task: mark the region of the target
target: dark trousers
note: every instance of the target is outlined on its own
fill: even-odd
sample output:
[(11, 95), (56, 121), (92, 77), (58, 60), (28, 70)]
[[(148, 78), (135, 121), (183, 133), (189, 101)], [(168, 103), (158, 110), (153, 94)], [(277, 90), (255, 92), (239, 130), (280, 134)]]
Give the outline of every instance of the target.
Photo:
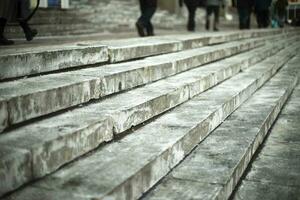
[(16, 1), (17, 3), (17, 18), (22, 21), (23, 20), (25, 20), (30, 14), (30, 1), (28, 0), (18, 0)]
[(212, 14), (214, 14), (214, 28), (216, 28), (219, 21), (219, 6), (207, 6), (206, 9), (206, 28), (209, 29), (209, 19)]
[(157, 6), (157, 0), (139, 0), (140, 4), (141, 15), (139, 19), (138, 18), (138, 23), (142, 24), (146, 29), (148, 35), (152, 35), (154, 34), (154, 30), (153, 26), (151, 22), (151, 18), (152, 18), (156, 10)]
[(257, 10), (256, 12), (256, 16), (258, 27), (259, 28), (266, 28), (268, 27), (270, 22), (269, 15), (269, 10)]
[(251, 12), (249, 8), (238, 8), (239, 20), (239, 27), (241, 30), (244, 29), (250, 29), (250, 22), (251, 16)]
[(198, 1), (196, 0), (184, 0), (185, 5), (187, 6), (188, 12), (188, 17), (187, 30), (190, 31), (195, 31), (195, 17), (197, 8), (198, 4), (197, 6)]

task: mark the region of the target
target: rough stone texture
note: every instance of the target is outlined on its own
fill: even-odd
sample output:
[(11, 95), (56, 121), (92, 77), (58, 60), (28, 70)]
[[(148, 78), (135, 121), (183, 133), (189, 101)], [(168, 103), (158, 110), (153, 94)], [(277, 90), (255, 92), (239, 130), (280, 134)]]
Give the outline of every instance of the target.
[[(284, 76), (284, 69), (257, 92), (244, 104), (236, 111), (201, 143), (196, 148), (193, 152), (189, 155), (160, 183), (149, 193), (143, 199), (194, 199), (195, 195), (199, 199), (228, 199), (235, 186), (238, 182), (258, 146), (262, 141), (264, 137), (279, 113), (281, 108), (291, 92), (297, 81), (296, 77), (290, 76)], [(201, 185), (197, 190), (189, 189)], [(178, 184), (183, 188), (176, 188)], [(257, 113), (257, 108), (261, 111)]]
[[(300, 161), (299, 146), (300, 142), (299, 137), (299, 108), (300, 86), (298, 85), (294, 91), (290, 99), (284, 108), (275, 124), (272, 128), (257, 158), (254, 159), (250, 169), (247, 173), (245, 178), (235, 193), (233, 199), (281, 199), (299, 199), (300, 193), (299, 194), (300, 180)], [(299, 64), (300, 58), (299, 55), (289, 63), (289, 67), (294, 67), (297, 72), (293, 74), (299, 75)]]
[(0, 158), (1, 156), (0, 163), (0, 196), (1, 196), (7, 192), (13, 190), (18, 187), (32, 179), (31, 161), (31, 157), (30, 152), (23, 149), (19, 149), (13, 148), (3, 145), (1, 145), (0, 148)]
[[(46, 119), (29, 126), (20, 128), (1, 136), (0, 144), (8, 146), (12, 148), (19, 148), (28, 150), (31, 154), (31, 158), (33, 174), (34, 179), (41, 177), (59, 168), (63, 164), (95, 148), (100, 144), (106, 141), (110, 141), (113, 136), (113, 129), (111, 120), (106, 117), (101, 117), (98, 115), (93, 113), (77, 112), (68, 112), (55, 118), (55, 122), (51, 119)], [(25, 170), (25, 168), (20, 168), (20, 170)]]
[(41, 116), (76, 105), (114, 93), (154, 81), (186, 70), (210, 62), (254, 48), (263, 44), (262, 39), (242, 42), (235, 42), (231, 45), (228, 44), (189, 51), (185, 51), (173, 54), (168, 54), (166, 59), (159, 56), (147, 59), (143, 61), (124, 64), (111, 65), (101, 68), (101, 67), (61, 74), (56, 74), (4, 83), (0, 85), (0, 90), (1, 96), (7, 103), (9, 112), (8, 119), (3, 118), (10, 123), (2, 123), (5, 125), (11, 125), (26, 121), (26, 120)]
[(100, 80), (94, 77), (82, 76), (77, 76), (65, 74), (57, 74), (55, 75), (51, 75), (9, 82), (0, 84), (0, 89), (1, 97), (7, 102), (9, 113), (8, 120), (10, 125), (25, 121), (43, 115), (86, 102), (92, 99), (98, 99), (100, 95)]
[[(30, 187), (25, 188), (18, 197), (35, 199), (34, 195), (30, 190), (37, 188), (45, 189), (48, 191), (53, 191), (53, 195), (60, 195), (60, 192), (68, 192), (77, 197), (87, 198), (128, 199), (136, 199), (152, 186), (175, 166), (179, 162), (211, 131), (215, 128), (232, 112), (249, 97), (254, 91), (260, 87), (263, 83), (260, 79), (266, 80), (271, 77), (272, 73), (268, 73), (277, 65), (265, 65), (265, 71), (259, 74), (255, 74), (250, 71), (240, 74), (210, 90), (194, 98), (158, 119), (127, 136), (118, 142), (114, 142), (99, 149), (89, 156), (71, 164)], [(179, 97), (183, 97), (186, 95), (181, 96), (182, 91), (179, 90), (179, 95), (174, 95), (173, 100)], [(89, 108), (96, 113), (101, 111)], [(166, 88), (175, 86), (166, 85)], [(251, 68), (259, 68), (259, 65)], [(72, 199), (71, 196), (64, 199)], [(166, 79), (163, 83), (167, 83)], [(156, 106), (160, 105), (160, 101)]]
[(294, 187), (288, 186), (279, 185), (267, 183), (258, 182), (246, 181), (244, 185), (244, 180), (243, 183), (241, 187), (234, 197), (235, 200), (251, 200), (272, 199), (285, 199), (298, 200), (300, 195), (299, 186)]
[(45, 72), (53, 71), (85, 65), (99, 63), (104, 62), (108, 60), (108, 50), (106, 46), (100, 45), (90, 45), (86, 46), (78, 44), (76, 45), (68, 45), (64, 44), (63, 46), (57, 46), (44, 48), (26, 49), (16, 50), (12, 51), (12, 49), (5, 50), (1, 50), (0, 59), (0, 64), (1, 68), (0, 73), (0, 80), (4, 79), (17, 77), (40, 73)]
[(170, 39), (162, 39), (158, 37), (153, 37), (149, 38), (138, 38), (126, 39), (107, 41), (101, 43), (108, 46), (109, 50), (109, 60), (111, 63), (118, 62), (126, 60), (130, 60), (136, 58), (144, 57), (152, 55), (162, 54), (167, 53), (174, 52), (182, 50), (182, 45), (179, 41)]
[(8, 109), (7, 102), (3, 99), (0, 96), (0, 134), (7, 126), (8, 128)]
[[(32, 125), (29, 125), (7, 133), (0, 138), (0, 144), (5, 144), (27, 149), (32, 152), (33, 162), (33, 170), (34, 178), (41, 177), (55, 170), (62, 165), (95, 148), (104, 141), (108, 141), (112, 139), (112, 130), (116, 134), (120, 133), (182, 103), (212, 86), (238, 73), (245, 61), (233, 62), (229, 58), (224, 60), (226, 65), (214, 63), (164, 80), (159, 81), (141, 88), (109, 98), (99, 103), (93, 104), (52, 118), (46, 119)], [(248, 72), (253, 75), (242, 75), (243, 82), (233, 79), (235, 84), (239, 83), (240, 87), (246, 86), (252, 83), (253, 77), (261, 77), (263, 74), (263, 80), (259, 81), (255, 80), (258, 84), (262, 84), (266, 80), (272, 75), (273, 68), (278, 69), (288, 56), (281, 52), (272, 58), (282, 55), (281, 62), (271, 64), (267, 59), (264, 71), (260, 65), (255, 66), (253, 72), (259, 69), (261, 73)], [(238, 92), (233, 86), (220, 86), (219, 94), (223, 94), (222, 91), (229, 90), (232, 92)], [(252, 92), (257, 88), (257, 83), (249, 88), (244, 88)], [(240, 93), (242, 99), (250, 93)], [(234, 101), (237, 105), (242, 100), (238, 99)], [(224, 109), (231, 109), (226, 105)], [(256, 56), (255, 52), (252, 56)]]

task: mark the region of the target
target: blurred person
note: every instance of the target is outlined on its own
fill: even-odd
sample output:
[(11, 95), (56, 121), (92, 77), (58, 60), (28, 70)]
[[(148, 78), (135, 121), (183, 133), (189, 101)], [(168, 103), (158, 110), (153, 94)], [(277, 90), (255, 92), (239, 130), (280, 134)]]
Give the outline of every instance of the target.
[[(190, 31), (195, 31), (195, 17), (197, 8), (199, 5), (199, 0), (184, 0), (184, 4), (186, 5), (188, 12), (188, 17), (187, 30)], [(183, 3), (183, 0), (180, 0), (180, 5), (181, 7)]]
[(153, 26), (151, 22), (151, 19), (155, 13), (155, 12), (157, 8), (157, 0), (139, 0), (140, 5), (141, 15), (137, 22), (136, 21), (136, 26), (139, 36), (143, 37), (146, 36), (154, 36), (154, 30)]
[(30, 13), (30, 4), (29, 0), (0, 0), (0, 45), (11, 45), (15, 43), (11, 40), (6, 39), (4, 35), (4, 30), (6, 26), (8, 21), (12, 22), (17, 21), (23, 30), (27, 41), (31, 41), (37, 34), (37, 32), (35, 29), (31, 29), (27, 21), (32, 17), (38, 6), (37, 4), (37, 6), (33, 13)]
[(288, 5), (288, 0), (277, 0), (275, 3), (275, 12), (276, 14), (279, 27), (283, 28), (284, 26), (286, 15), (286, 8)]
[(206, 21), (205, 26), (206, 30), (209, 30), (210, 28), (210, 17), (213, 13), (214, 14), (213, 29), (215, 31), (219, 31), (218, 26), (219, 20), (220, 6), (225, 6), (225, 4), (224, 0), (206, 0)]
[(254, 2), (254, 6), (256, 15), (257, 25), (258, 23), (258, 28), (267, 28), (269, 26), (270, 22), (270, 11), (269, 11), (271, 4), (272, 0), (255, 0)]
[(254, 4), (254, 0), (237, 0), (237, 7), (239, 18), (239, 29), (250, 29), (251, 13)]

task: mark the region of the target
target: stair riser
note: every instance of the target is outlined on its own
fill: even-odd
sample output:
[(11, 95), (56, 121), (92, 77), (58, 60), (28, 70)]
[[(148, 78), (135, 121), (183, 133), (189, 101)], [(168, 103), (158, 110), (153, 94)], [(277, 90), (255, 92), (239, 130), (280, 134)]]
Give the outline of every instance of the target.
[[(268, 131), (275, 120), (284, 104), (290, 95), (297, 82), (297, 78), (293, 74), (286, 75), (284, 71), (288, 68), (285, 68), (269, 82), (234, 113), (223, 123), (204, 141), (194, 150), (192, 154), (185, 158), (156, 188), (146, 195), (145, 199), (189, 199), (193, 197), (197, 197), (197, 199), (228, 199), (255, 152), (263, 140)], [(257, 113), (257, 109), (263, 113)]]
[[(228, 116), (245, 101), (259, 88), (269, 79), (275, 74), (271, 72), (277, 71), (281, 67), (284, 62), (283, 61), (280, 66), (276, 65), (272, 66), (276, 69), (271, 69), (264, 74), (264, 75), (260, 77), (250, 85), (246, 87), (243, 91), (239, 92), (234, 98), (223, 104), (221, 108), (210, 115), (208, 119), (202, 122), (187, 133), (185, 137), (167, 150), (161, 155), (155, 159), (150, 163), (129, 179), (123, 184), (119, 186), (105, 197), (101, 198), (102, 199), (108, 198), (119, 199), (136, 199), (138, 198), (169, 172), (170, 168), (172, 168), (177, 164), (202, 140), (214, 129)], [(142, 181), (143, 180), (148, 180), (148, 182)], [(129, 187), (131, 190), (127, 191)]]
[[(112, 138), (112, 132), (108, 132), (113, 129), (111, 122), (109, 119), (108, 121), (97, 121), (98, 126), (103, 127), (100, 131), (107, 130), (107, 138), (100, 140), (93, 140), (94, 144), (93, 144), (87, 139), (86, 141), (82, 138), (92, 138), (99, 137), (98, 134), (102, 134), (102, 132), (96, 131), (92, 125), (90, 130), (85, 128), (71, 134), (67, 137), (62, 138), (58, 138), (58, 140), (53, 140), (43, 144), (39, 143), (39, 148), (35, 147), (30, 150), (32, 153), (33, 172), (32, 176), (34, 179), (45, 175), (55, 170), (64, 163), (68, 162), (94, 148), (99, 144)], [(123, 115), (126, 113), (127, 120), (120, 125), (113, 125), (120, 128), (113, 128), (120, 131), (125, 128), (129, 128), (133, 125), (139, 124), (144, 120), (148, 119), (161, 112), (182, 103), (190, 98), (187, 94), (196, 94), (194, 87), (192, 87), (194, 92), (188, 92), (189, 88), (185, 86), (181, 89), (177, 89), (173, 94), (166, 95), (160, 99), (156, 99), (149, 103), (147, 103), (145, 108), (135, 108), (136, 111), (126, 111)], [(203, 91), (216, 83), (217, 77), (223, 76), (224, 71), (215, 74), (214, 77), (208, 77), (208, 80), (212, 83), (205, 83), (205, 79), (194, 84), (204, 83), (207, 88), (202, 87), (198, 93)], [(154, 114), (135, 117), (134, 116), (140, 109), (145, 110), (153, 110)], [(114, 118), (114, 123), (124, 121), (123, 117), (119, 118), (122, 113)], [(270, 77), (265, 77), (259, 83), (257, 80), (255, 84), (260, 84)], [(7, 177), (12, 177), (6, 179), (13, 179), (15, 174), (6, 174)], [(79, 143), (77, 142), (80, 141), (81, 146), (74, 148), (73, 144)], [(233, 103), (239, 103), (243, 101), (235, 99)], [(230, 70), (232, 73), (240, 71), (238, 69), (236, 70)], [(163, 105), (162, 107), (161, 103), (167, 101), (169, 103)], [(9, 145), (9, 143), (5, 142), (2, 146)], [(179, 99), (179, 102), (174, 102), (174, 99)], [(30, 169), (24, 169), (21, 171), (30, 171)], [(228, 104), (225, 108), (232, 108)], [(30, 181), (32, 177), (25, 181), (25, 182)], [(250, 88), (251, 92), (256, 89)], [(134, 121), (134, 119), (142, 120), (140, 121)], [(269, 76), (272, 73), (265, 73)], [(245, 94), (238, 94), (243, 97)], [(16, 166), (20, 165), (16, 161)], [(61, 157), (62, 153), (63, 152), (64, 157)], [(16, 187), (22, 184), (20, 182)], [(201, 129), (204, 127), (199, 127), (197, 128)], [(200, 136), (198, 137), (202, 138), (205, 136)], [(225, 80), (228, 77), (224, 77)], [(160, 105), (160, 108), (156, 106)], [(21, 175), (17, 176), (21, 178)], [(229, 76), (233, 74), (228, 74)], [(158, 109), (163, 109), (158, 111)]]
[(297, 80), (295, 79), (294, 83), (286, 92), (281, 98), (276, 106), (265, 121), (257, 135), (257, 136), (245, 153), (245, 155), (241, 158), (241, 162), (239, 163), (238, 164), (234, 172), (231, 176), (231, 178), (220, 193), (218, 195), (215, 199), (218, 200), (227, 200), (230, 196), (237, 185), (241, 177), (247, 168), (250, 162), (256, 151), (261, 144), (263, 140), (273, 124), (292, 91), (292, 90), (296, 85)]
[[(122, 45), (122, 41), (117, 46), (115, 41), (111, 46), (111, 42), (102, 42), (104, 45), (109, 45), (109, 56), (104, 47), (96, 52), (97, 48), (95, 47), (88, 47), (84, 49), (75, 45), (72, 50), (67, 50), (59, 49), (55, 51), (38, 51), (34, 53), (22, 53), (0, 56), (0, 62), (3, 69), (0, 73), (0, 80), (4, 79), (20, 77), (30, 75), (36, 75), (42, 73), (92, 64), (104, 62), (110, 59), (110, 62), (118, 62), (137, 58), (183, 50), (189, 47), (196, 48), (201, 47), (208, 44), (211, 45), (223, 42), (228, 42), (232, 39), (243, 39), (275, 35), (286, 32), (292, 35), (298, 33), (294, 30), (278, 31), (252, 31), (249, 33), (245, 32), (239, 33), (232, 33), (221, 36), (215, 35), (207, 37), (199, 36), (195, 35), (195, 37), (189, 38), (192, 36), (184, 37), (180, 36), (173, 40), (166, 38), (163, 40), (155, 37), (151, 39), (154, 43), (152, 45), (146, 44), (142, 41), (133, 41), (131, 46)], [(92, 52), (96, 55), (91, 56), (87, 56), (87, 52)], [(125, 40), (125, 44), (129, 43)], [(71, 57), (74, 60), (70, 60)]]
[[(114, 93), (118, 92), (122, 89), (125, 90), (130, 89), (139, 85), (148, 83), (151, 81), (158, 80), (167, 76), (175, 74), (192, 68), (204, 64), (254, 48), (263, 45), (263, 40), (258, 40), (253, 42), (249, 42), (241, 45), (201, 54), (197, 56), (175, 62), (173, 66), (169, 68), (171, 71), (163, 74), (150, 72), (142, 68), (138, 74), (134, 70), (132, 74), (128, 75), (128, 72), (117, 74), (114, 76), (110, 76), (104, 79), (96, 77), (82, 83), (51, 89), (53, 90), (41, 91), (38, 93), (21, 96), (5, 100), (7, 105), (7, 110), (9, 110), (8, 119), (3, 118), (3, 125), (6, 121), (7, 126), (11, 126), (11, 125), (26, 121), (33, 118), (41, 116), (76, 105), (90, 101), (92, 99), (96, 99)], [(150, 73), (154, 75), (158, 75), (158, 77), (151, 76), (152, 80), (147, 80)], [(133, 80), (131, 85), (128, 85), (130, 79)], [(89, 60), (91, 54), (88, 52), (89, 56), (85, 59)], [(65, 55), (65, 57), (74, 53), (70, 52), (70, 54)], [(158, 70), (166, 70), (161, 68)], [(74, 75), (73, 79), (77, 79)], [(139, 82), (143, 80), (143, 84)], [(84, 75), (84, 74), (77, 73), (77, 74)], [(121, 84), (124, 88), (120, 87)]]

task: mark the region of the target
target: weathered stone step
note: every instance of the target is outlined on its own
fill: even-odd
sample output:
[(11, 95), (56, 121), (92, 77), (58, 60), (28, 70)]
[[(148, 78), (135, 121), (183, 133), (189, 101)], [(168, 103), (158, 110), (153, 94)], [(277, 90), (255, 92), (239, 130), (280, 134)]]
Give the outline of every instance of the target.
[(64, 44), (63, 47), (60, 45), (49, 45), (46, 47), (25, 48), (19, 49), (1, 49), (0, 62), (1, 71), (0, 72), (0, 80), (10, 78), (18, 77), (27, 75), (38, 74), (43, 72), (56, 71), (60, 70), (79, 66), (92, 64), (104, 62), (108, 62), (108, 50), (106, 46), (97, 44), (93, 45), (86, 45), (78, 43), (79, 44)]
[[(4, 199), (17, 199), (28, 200), (43, 199), (50, 196), (54, 199), (62, 198), (67, 199), (135, 199), (139, 197), (150, 188), (186, 156), (193, 148), (260, 87), (286, 62), (295, 49), (285, 50), (274, 56), (252, 67), (199, 96), (195, 96), (196, 87), (185, 88), (179, 92), (182, 97), (187, 99), (193, 97), (190, 101), (181, 105), (152, 122), (137, 130), (118, 141), (104, 146), (86, 157), (81, 159), (38, 182)], [(53, 155), (67, 141), (62, 141), (62, 132), (56, 144), (48, 144), (42, 148), (31, 144), (31, 147), (40, 148), (39, 152), (28, 150), (35, 154), (32, 163), (36, 162), (39, 171), (47, 163), (51, 165), (57, 159), (40, 160), (41, 156)], [(70, 150), (76, 142), (83, 145), (85, 136), (68, 142), (68, 147), (63, 151), (65, 155), (70, 155)], [(31, 170), (36, 166), (29, 166), (26, 176), (18, 174), (18, 179), (32, 177)], [(141, 110), (130, 111), (127, 107), (127, 112), (134, 112), (139, 118), (143, 118), (142, 110), (148, 111), (146, 107)], [(169, 82), (165, 81), (160, 86), (156, 84), (156, 93)], [(86, 108), (94, 112), (102, 113), (96, 107), (101, 108), (97, 105), (90, 108)], [(1, 148), (7, 147), (10, 142), (2, 140)], [(126, 115), (119, 112), (118, 122)], [(173, 102), (179, 97), (173, 94)], [(45, 137), (42, 130), (39, 137)], [(163, 106), (161, 101), (155, 106)], [(134, 121), (130, 124), (135, 125), (138, 121)], [(141, 101), (135, 97), (134, 101)], [(73, 113), (70, 117), (76, 118)], [(232, 72), (240, 70), (227, 70)], [(175, 79), (170, 83), (175, 84)], [(180, 80), (188, 80), (181, 77)], [(126, 101), (126, 107), (130, 106)], [(125, 108), (119, 108), (125, 112)], [(146, 91), (153, 93), (150, 89)], [(22, 148), (20, 142), (18, 147)], [(150, 95), (144, 92), (143, 95)], [(39, 140), (37, 145), (41, 145)]]
[[(183, 73), (116, 96), (97, 103), (37, 122), (31, 125), (24, 126), (0, 136), (0, 145), (6, 152), (5, 157), (1, 158), (2, 163), (10, 162), (10, 169), (19, 169), (16, 171), (9, 171), (4, 168), (4, 178), (8, 184), (4, 191), (10, 191), (29, 181), (43, 176), (54, 171), (64, 164), (78, 157), (95, 148), (105, 141), (109, 141), (113, 139), (113, 134), (117, 135), (130, 128), (144, 122), (149, 119), (181, 104), (205, 90), (238, 73), (244, 64), (250, 62), (252, 57), (257, 55), (254, 53), (246, 60), (242, 60), (235, 58), (231, 61), (228, 59)], [(234, 79), (230, 81), (239, 87), (253, 88), (246, 84), (250, 82), (253, 87), (261, 84), (271, 76), (288, 58), (296, 52), (292, 45), (292, 52), (286, 50), (282, 51), (264, 62), (267, 65), (258, 65), (253, 69), (260, 69), (258, 73), (252, 72), (253, 78), (247, 78), (248, 73), (239, 77), (246, 80)], [(227, 95), (236, 94), (237, 90), (228, 87)]]
[[(31, 28), (37, 29), (38, 33), (37, 37), (54, 36), (59, 35), (63, 35), (67, 33), (73, 35), (79, 34), (76, 32), (81, 32), (81, 34), (87, 33), (86, 32), (86, 30), (94, 29), (94, 32), (102, 30), (101, 29), (101, 27), (97, 25), (88, 23), (79, 23), (75, 24), (35, 24), (31, 25)], [(12, 25), (7, 27), (5, 30), (5, 33), (6, 37), (11, 38), (24, 38), (24, 34), (23, 31), (19, 25), (14, 26)]]
[[(241, 184), (233, 195), (232, 199), (237, 200), (248, 199), (246, 200), (263, 199), (299, 199), (300, 195), (300, 170), (300, 118), (299, 114), (300, 106), (300, 85), (298, 84), (289, 100), (281, 112), (278, 119), (270, 131), (268, 137), (264, 143), (256, 158), (252, 161), (250, 170), (245, 175)], [(300, 56), (299, 54), (288, 64), (294, 66), (296, 70), (294, 74), (298, 74), (299, 78), (299, 70)]]
[(0, 103), (7, 113), (6, 117), (3, 115), (0, 119), (1, 124), (3, 124), (2, 129), (27, 120), (44, 115), (73, 106), (114, 93), (129, 89), (134, 87), (161, 79), (206, 63), (227, 57), (262, 45), (264, 39), (257, 39), (253, 40), (228, 43), (221, 45), (199, 49), (190, 50), (151, 58), (145, 60), (121, 64), (111, 65), (72, 72), (44, 76), (3, 83), (0, 84)]
[[(298, 78), (289, 73), (289, 66), (285, 66), (281, 71), (259, 90), (244, 104), (227, 119), (201, 143), (166, 177), (150, 192), (141, 199), (208, 199), (224, 199), (228, 199), (248, 165), (252, 157), (266, 135), (295, 86), (297, 82)], [(244, 198), (250, 200), (251, 196)]]
[[(269, 30), (244, 32), (240, 31), (224, 33), (206, 34), (196, 34), (177, 36), (173, 37), (177, 39), (172, 39), (172, 35), (168, 38), (164, 37), (140, 38), (100, 42), (85, 42), (74, 44), (69, 44), (57, 45), (48, 49), (48, 46), (44, 46), (35, 48), (23, 48), (15, 49), (9, 48), (0, 48), (0, 80), (25, 76), (30, 75), (37, 75), (41, 73), (49, 72), (99, 63), (106, 61), (110, 58), (110, 62), (116, 62), (144, 57), (154, 55), (173, 52), (191, 48), (198, 48), (204, 45), (209, 45), (241, 39), (259, 37), (263, 37), (266, 35), (276, 35), (287, 32), (290, 33), (297, 33), (297, 31), (293, 29), (289, 29), (285, 30)], [(106, 54), (109, 50), (109, 56)], [(108, 50), (107, 49), (106, 45), (108, 45)], [(97, 44), (95, 48), (95, 43)]]
[(181, 35), (163, 36), (148, 38), (136, 38), (106, 41), (102, 43), (109, 46), (110, 56), (110, 62), (117, 62), (139, 58), (183, 50), (197, 48), (209, 45), (212, 45), (220, 43), (230, 42), (241, 39), (246, 39), (258, 37), (264, 37), (279, 34), (286, 32), (290, 32), (295, 33), (299, 31), (292, 29), (288, 29), (284, 30), (265, 30), (261, 31), (257, 30), (247, 31), (237, 31), (217, 33), (209, 33), (191, 34)]

